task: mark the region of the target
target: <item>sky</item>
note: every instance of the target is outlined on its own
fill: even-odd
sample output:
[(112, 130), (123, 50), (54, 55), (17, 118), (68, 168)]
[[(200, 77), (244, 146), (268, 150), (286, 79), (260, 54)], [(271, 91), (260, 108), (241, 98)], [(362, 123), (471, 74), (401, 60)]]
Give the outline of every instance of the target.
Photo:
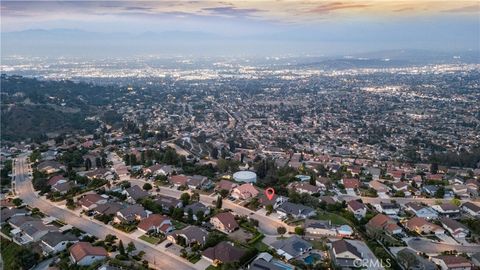
[(212, 1), (16, 1), (1, 0), (1, 14), (2, 56), (21, 54), (38, 56), (45, 55), (139, 55), (143, 54), (162, 55), (216, 55), (314, 55), (318, 56), (340, 54), (346, 55), (372, 51), (409, 49), (443, 51), (480, 50), (480, 1), (451, 1), (412, 0), (402, 1), (376, 0), (365, 1), (282, 0)]

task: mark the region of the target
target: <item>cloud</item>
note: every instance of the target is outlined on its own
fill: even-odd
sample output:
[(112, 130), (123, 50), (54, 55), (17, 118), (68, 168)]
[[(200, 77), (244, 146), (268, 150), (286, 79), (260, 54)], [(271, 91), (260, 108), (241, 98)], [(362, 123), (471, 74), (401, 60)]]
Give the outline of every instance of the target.
[(219, 7), (215, 7), (203, 8), (202, 10), (210, 13), (213, 15), (221, 15), (239, 17), (246, 17), (251, 16), (255, 13), (262, 12), (262, 10), (254, 8), (238, 8), (231, 6), (223, 6)]
[(339, 10), (350, 9), (361, 9), (369, 7), (371, 5), (359, 3), (352, 3), (334, 2), (330, 2), (330, 3), (319, 5), (309, 10), (309, 13), (317, 13), (324, 14), (329, 13), (333, 11)]
[(457, 13), (468, 13), (473, 12), (477, 13), (480, 12), (480, 4), (473, 4), (475, 5), (471, 5), (458, 8), (451, 9), (445, 10), (442, 12)]

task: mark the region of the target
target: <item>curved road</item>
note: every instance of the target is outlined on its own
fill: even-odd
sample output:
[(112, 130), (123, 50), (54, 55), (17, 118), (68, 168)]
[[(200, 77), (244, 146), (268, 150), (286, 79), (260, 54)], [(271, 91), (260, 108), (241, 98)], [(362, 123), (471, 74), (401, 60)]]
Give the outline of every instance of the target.
[(435, 242), (430, 240), (419, 238), (412, 238), (405, 241), (409, 247), (418, 252), (423, 252), (427, 254), (438, 254), (445, 251), (450, 251), (454, 250), (463, 253), (467, 253), (472, 254), (480, 251), (480, 245), (456, 245), (440, 243)]
[(72, 211), (62, 208), (47, 200), (40, 197), (35, 193), (32, 185), (27, 175), (28, 165), (26, 161), (26, 156), (22, 156), (16, 159), (14, 170), (16, 185), (16, 190), (19, 197), (27, 204), (33, 207), (37, 207), (44, 213), (57, 218), (88, 233), (103, 239), (108, 234), (115, 235), (126, 244), (133, 241), (137, 249), (145, 251), (144, 258), (150, 262), (151, 267), (158, 269), (195, 269), (194, 265), (166, 251), (160, 250), (160, 248), (145, 242), (134, 237), (95, 220), (91, 220), (84, 216), (80, 217)]

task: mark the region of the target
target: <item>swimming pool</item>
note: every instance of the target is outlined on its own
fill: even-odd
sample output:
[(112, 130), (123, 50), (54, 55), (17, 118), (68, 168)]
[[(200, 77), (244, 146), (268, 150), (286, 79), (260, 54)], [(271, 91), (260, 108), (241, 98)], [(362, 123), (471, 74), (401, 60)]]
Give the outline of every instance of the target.
[(276, 260), (273, 260), (270, 262), (277, 266), (285, 270), (293, 270), (296, 269), (292, 266), (288, 265)]
[(315, 262), (321, 259), (321, 256), (319, 254), (315, 254), (313, 253), (308, 256), (304, 258), (304, 262), (309, 265), (311, 265)]

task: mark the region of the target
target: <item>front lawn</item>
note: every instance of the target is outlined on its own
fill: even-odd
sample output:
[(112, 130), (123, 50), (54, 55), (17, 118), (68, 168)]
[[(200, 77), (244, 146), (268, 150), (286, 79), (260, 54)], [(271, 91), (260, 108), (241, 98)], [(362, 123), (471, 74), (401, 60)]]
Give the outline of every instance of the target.
[(186, 227), (188, 226), (185, 223), (177, 221), (178, 220), (172, 220), (172, 223), (176, 230), (180, 230)]
[(341, 225), (350, 224), (350, 221), (349, 221), (343, 217), (337, 214), (323, 211), (317, 214), (315, 218), (319, 220), (329, 220), (331, 221), (333, 225)]
[(144, 234), (145, 235), (140, 236), (139, 239), (140, 239), (151, 244), (155, 245), (159, 243), (162, 239), (155, 237)]

